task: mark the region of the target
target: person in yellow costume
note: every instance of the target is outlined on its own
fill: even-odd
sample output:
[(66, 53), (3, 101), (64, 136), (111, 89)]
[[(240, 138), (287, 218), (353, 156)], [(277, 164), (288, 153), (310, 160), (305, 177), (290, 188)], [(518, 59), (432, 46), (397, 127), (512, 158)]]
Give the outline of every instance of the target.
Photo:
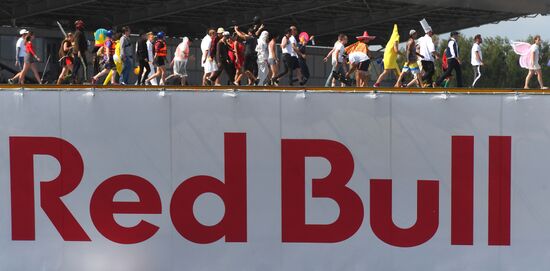
[(116, 80), (111, 80), (116, 76), (115, 72), (120, 76), (123, 67), (121, 55), (120, 36), (118, 32), (116, 35), (115, 33), (115, 53), (113, 57), (114, 62), (116, 68), (112, 70), (111, 71), (104, 80), (103, 85), (108, 85), (110, 81), (111, 82), (116, 82)]
[(400, 69), (397, 63), (397, 58), (399, 53), (399, 49), (400, 37), (397, 24), (395, 24), (393, 29), (393, 33), (388, 42), (385, 49), (383, 62), (384, 64), (384, 70), (382, 74), (381, 73), (373, 87), (379, 87), (381, 83), (387, 76), (393, 72), (397, 79), (400, 75)]

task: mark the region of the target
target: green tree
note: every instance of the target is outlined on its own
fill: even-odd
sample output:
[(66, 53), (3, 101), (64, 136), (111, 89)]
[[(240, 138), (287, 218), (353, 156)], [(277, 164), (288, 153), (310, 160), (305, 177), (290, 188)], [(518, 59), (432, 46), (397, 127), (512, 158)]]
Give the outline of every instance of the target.
[[(485, 38), (482, 46), (483, 56), (485, 65), (482, 68), (482, 76), (476, 87), (485, 88), (522, 88), (528, 71), (520, 67), (519, 62), (520, 57), (514, 52), (509, 39), (498, 36)], [(470, 63), (471, 57), (471, 48), (474, 42), (473, 37), (460, 37), (458, 41), (460, 49), (460, 58), (462, 62), (462, 66), (464, 85), (469, 86), (473, 81), (473, 68)], [(540, 62), (543, 67), (543, 77), (546, 84), (550, 84), (550, 68), (546, 65), (550, 55), (550, 47), (548, 42), (544, 42), (541, 47), (541, 58)], [(448, 40), (443, 40), (438, 43), (438, 52), (442, 55), (447, 47)], [(441, 61), (437, 66), (436, 76), (442, 75)], [(532, 43), (534, 37), (530, 37), (524, 41)], [(530, 86), (535, 87), (535, 80), (533, 79)], [(455, 80), (453, 80), (450, 86), (456, 86)]]

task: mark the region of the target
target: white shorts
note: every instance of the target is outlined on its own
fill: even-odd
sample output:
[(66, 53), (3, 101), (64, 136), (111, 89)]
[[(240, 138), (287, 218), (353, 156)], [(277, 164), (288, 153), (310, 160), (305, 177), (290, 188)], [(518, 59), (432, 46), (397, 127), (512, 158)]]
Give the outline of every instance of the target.
[(541, 70), (542, 68), (540, 64), (541, 63), (535, 63), (534, 67), (535, 68), (530, 70)]
[(204, 70), (205, 73), (209, 73), (216, 72), (218, 69), (217, 64), (215, 60), (205, 60), (207, 61), (203, 64)]

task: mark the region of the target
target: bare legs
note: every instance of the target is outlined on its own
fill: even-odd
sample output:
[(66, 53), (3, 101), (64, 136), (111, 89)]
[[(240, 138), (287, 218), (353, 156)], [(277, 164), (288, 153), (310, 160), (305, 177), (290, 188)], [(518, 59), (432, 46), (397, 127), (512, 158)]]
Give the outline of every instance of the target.
[(536, 74), (541, 89), (547, 89), (544, 85), (542, 73), (542, 70), (538, 69), (540, 70), (529, 70), (529, 72), (526, 78), (524, 87), (525, 89), (529, 89), (529, 83), (533, 76), (534, 75)]

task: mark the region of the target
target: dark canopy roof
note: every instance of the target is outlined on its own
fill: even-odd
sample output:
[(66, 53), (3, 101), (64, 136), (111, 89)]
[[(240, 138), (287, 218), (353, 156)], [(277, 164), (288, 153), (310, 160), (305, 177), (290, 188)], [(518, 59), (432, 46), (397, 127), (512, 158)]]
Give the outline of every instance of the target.
[[(264, 19), (270, 30), (281, 32), (291, 25), (296, 25), (300, 29), (318, 37), (318, 43), (329, 44), (340, 31), (355, 37), (366, 30), (372, 35), (383, 37), (388, 36), (394, 23), (398, 23), (404, 36), (411, 29), (421, 30), (418, 21), (423, 18), (427, 19), (436, 33), (440, 33), (519, 17), (537, 13), (546, 14), (550, 7), (550, 0), (497, 1), (493, 0), (442, 0), (438, 1), (418, 0), (398, 0), (394, 1), (376, 0), (345, 0), (341, 1), (329, 0), (200, 0), (116, 0), (1, 0), (0, 5), (0, 23), (4, 25), (56, 28), (55, 22), (59, 21), (65, 26), (72, 29), (72, 24), (77, 18), (86, 21), (88, 31), (101, 27), (106, 28), (129, 25), (137, 32), (141, 30), (164, 31), (173, 36), (185, 35), (197, 38), (203, 36), (207, 27), (228, 27), (234, 24), (245, 26), (251, 23), (254, 16), (259, 15)], [(383, 38), (376, 41), (383, 44)]]

